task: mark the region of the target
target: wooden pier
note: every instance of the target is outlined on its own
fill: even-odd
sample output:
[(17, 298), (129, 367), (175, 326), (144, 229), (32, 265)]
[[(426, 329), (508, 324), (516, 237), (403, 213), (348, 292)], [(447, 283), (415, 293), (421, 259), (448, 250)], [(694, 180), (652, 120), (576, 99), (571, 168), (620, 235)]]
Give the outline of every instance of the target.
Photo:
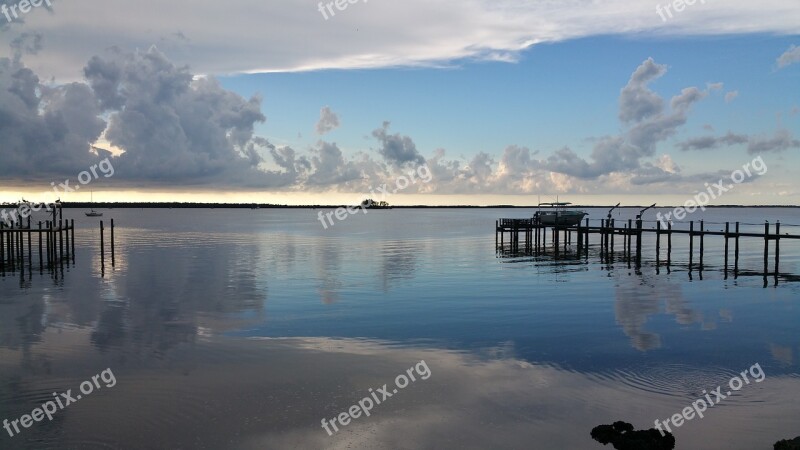
[[(726, 276), (730, 265), (730, 253), (733, 246), (733, 276), (739, 276), (740, 239), (755, 239), (763, 241), (763, 269), (760, 273), (766, 278), (771, 274), (777, 279), (780, 273), (780, 241), (787, 239), (800, 239), (800, 235), (781, 234), (781, 222), (771, 223), (765, 221), (762, 232), (741, 232), (741, 222), (725, 222), (723, 231), (707, 231), (705, 221), (688, 221), (688, 229), (676, 228), (670, 222), (665, 229), (659, 221), (653, 228), (645, 228), (641, 219), (629, 220), (618, 225), (614, 219), (601, 219), (599, 225), (591, 225), (589, 218), (575, 226), (557, 226), (543, 225), (536, 218), (528, 219), (500, 219), (496, 221), (495, 245), (500, 249), (537, 255), (551, 252), (557, 255), (562, 252), (566, 252), (575, 245), (578, 253), (584, 252), (588, 255), (591, 235), (599, 235), (599, 248), (601, 257), (607, 257), (615, 252), (615, 239), (622, 239), (624, 257), (640, 266), (642, 258), (642, 243), (644, 235), (655, 235), (655, 260), (657, 266), (663, 264), (668, 267), (672, 266), (673, 235), (689, 235), (688, 266), (690, 274), (695, 268), (702, 273), (704, 267), (705, 237), (718, 236), (724, 238), (724, 269)], [(770, 242), (774, 242), (774, 264), (771, 271), (769, 266)], [(662, 261), (662, 243), (666, 241), (666, 258)], [(549, 248), (547, 240), (548, 233), (550, 237)], [(698, 259), (695, 266), (695, 255)]]
[[(63, 219), (63, 213), (61, 207), (55, 204), (51, 220), (39, 221), (34, 227), (29, 215), (26, 220), (18, 220), (9, 226), (6, 222), (0, 221), (0, 274), (4, 275), (8, 272), (13, 273), (20, 271), (24, 276), (26, 269), (30, 274), (33, 270), (35, 260), (41, 274), (46, 269), (58, 279), (59, 268), (63, 272), (64, 264), (75, 264), (75, 220)], [(105, 254), (104, 223), (100, 220), (100, 246), (102, 275), (105, 275)], [(114, 220), (111, 218), (111, 265), (115, 266)]]
[[(7, 227), (5, 223), (0, 223), (0, 272), (14, 272), (18, 269), (24, 271), (26, 262), (29, 268), (33, 266), (34, 255), (38, 253), (38, 264), (41, 272), (45, 268), (52, 269), (59, 265), (63, 267), (64, 262), (74, 262), (75, 252), (74, 221), (60, 219), (57, 223), (52, 221), (39, 222), (35, 228), (29, 225), (25, 227)], [(39, 252), (32, 251), (35, 246)]]

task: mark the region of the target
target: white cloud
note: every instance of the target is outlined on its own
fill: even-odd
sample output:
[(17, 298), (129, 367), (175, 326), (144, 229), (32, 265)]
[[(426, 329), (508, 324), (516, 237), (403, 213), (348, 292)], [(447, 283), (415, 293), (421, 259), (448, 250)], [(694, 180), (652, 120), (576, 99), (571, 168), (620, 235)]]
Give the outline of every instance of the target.
[(334, 130), (340, 126), (338, 115), (332, 111), (330, 107), (326, 106), (320, 109), (320, 117), (316, 125), (316, 133), (319, 135), (323, 135), (329, 132)]
[(37, 32), (43, 35), (45, 50), (27, 63), (37, 72), (48, 78), (77, 79), (86, 60), (110, 46), (128, 49), (146, 49), (155, 44), (174, 60), (188, 64), (201, 74), (222, 74), (248, 72), (298, 71), (331, 68), (360, 68), (447, 64), (459, 58), (515, 62), (521, 51), (537, 43), (554, 42), (596, 35), (649, 33), (659, 35), (710, 35), (754, 33), (800, 34), (800, 3), (793, 0), (729, 0), (723, 5), (699, 5), (664, 24), (651, 2), (575, 0), (554, 1), (492, 0), (414, 0), (359, 3), (326, 21), (317, 10), (317, 2), (294, 0), (267, 2), (260, 0), (235, 0), (224, 2), (205, 0), (140, 0), (133, 2), (86, 0), (81, 2), (54, 2), (52, 11), (37, 9), (26, 15), (23, 22), (0, 26), (7, 28), (0, 36), (0, 44), (7, 44), (21, 31)]
[(796, 63), (800, 63), (800, 47), (793, 45), (776, 60), (779, 69)]

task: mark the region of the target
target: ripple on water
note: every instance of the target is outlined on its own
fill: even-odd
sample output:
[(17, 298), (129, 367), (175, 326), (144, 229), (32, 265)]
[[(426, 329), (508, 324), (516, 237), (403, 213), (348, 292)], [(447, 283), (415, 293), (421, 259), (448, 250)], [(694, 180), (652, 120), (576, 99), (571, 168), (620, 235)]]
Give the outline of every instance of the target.
[[(661, 365), (647, 365), (634, 369), (623, 369), (601, 373), (597, 375), (598, 378), (621, 384), (632, 390), (666, 396), (684, 398), (692, 401), (703, 397), (706, 393), (710, 393), (718, 387), (722, 387), (721, 393), (725, 395), (731, 390), (728, 385), (729, 381), (736, 376), (740, 376), (738, 372), (729, 369), (718, 367), (705, 367), (701, 368), (682, 364), (665, 364)], [(729, 402), (734, 403), (745, 401), (740, 397), (733, 397)], [(756, 384), (751, 380), (750, 386)], [(727, 397), (724, 402), (729, 404)], [(747, 389), (747, 384), (741, 390)], [(712, 393), (712, 400), (716, 401)]]

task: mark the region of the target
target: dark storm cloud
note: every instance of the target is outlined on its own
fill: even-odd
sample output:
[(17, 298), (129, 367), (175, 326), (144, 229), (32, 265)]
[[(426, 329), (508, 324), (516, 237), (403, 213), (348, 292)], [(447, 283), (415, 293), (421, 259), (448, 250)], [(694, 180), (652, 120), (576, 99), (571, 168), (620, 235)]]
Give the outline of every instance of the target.
[(92, 91), (85, 84), (75, 83), (52, 87), (40, 83), (39, 77), (22, 63), (22, 54), (36, 52), (41, 46), (37, 35), (25, 35), (14, 41), (14, 58), (0, 58), (0, 141), (2, 148), (0, 155), (0, 177), (28, 178), (48, 174), (54, 174), (86, 169), (98, 157), (89, 151), (88, 143), (96, 140), (106, 126), (99, 117), (100, 111)]
[[(24, 36), (14, 42), (15, 58), (0, 58), (0, 139), (4, 143), (0, 156), (0, 176), (10, 179), (74, 176), (108, 153), (93, 146), (103, 134), (110, 144), (125, 151), (114, 158), (115, 182), (144, 182), (179, 185), (211, 182), (231, 186), (279, 187), (296, 185), (304, 179), (312, 164), (304, 157), (297, 157), (291, 148), (277, 148), (265, 140), (254, 136), (254, 125), (265, 121), (259, 97), (247, 99), (225, 89), (213, 78), (195, 78), (187, 67), (176, 66), (154, 47), (145, 52), (128, 53), (113, 48), (104, 55), (91, 58), (84, 69), (85, 83), (74, 83), (53, 87), (42, 83), (37, 75), (22, 63), (22, 54), (35, 51), (41, 46), (37, 36)], [(267, 170), (266, 163), (272, 163), (277, 170)]]
[[(55, 176), (73, 176), (109, 153), (95, 146), (99, 138), (105, 138), (116, 150), (113, 161), (116, 171), (113, 182), (130, 185), (150, 184), (169, 185), (210, 185), (222, 187), (262, 187), (288, 189), (364, 188), (390, 179), (395, 171), (414, 163), (423, 164), (424, 160), (410, 137), (388, 134), (388, 122), (373, 133), (381, 146), (380, 153), (386, 162), (382, 164), (363, 152), (347, 157), (335, 143), (320, 141), (305, 157), (289, 146), (277, 146), (254, 134), (254, 126), (265, 121), (259, 96), (247, 99), (223, 88), (214, 77), (195, 77), (188, 67), (176, 65), (156, 48), (130, 53), (114, 48), (89, 60), (83, 72), (86, 82), (53, 87), (43, 84), (33, 71), (22, 64), (22, 54), (37, 51), (41, 44), (36, 36), (26, 36), (14, 42), (15, 57), (0, 59), (0, 137), (4, 144), (0, 156), (0, 175), (8, 179)], [(338, 116), (328, 108), (322, 108), (319, 131), (330, 131), (338, 125)]]
[(258, 97), (247, 100), (221, 87), (215, 78), (201, 78), (194, 80), (187, 67), (177, 67), (156, 49), (130, 55), (115, 50), (106, 57), (94, 57), (86, 67), (85, 74), (97, 97), (100, 104), (111, 111), (106, 137), (114, 146), (124, 149), (125, 153), (119, 157), (120, 172), (133, 179), (176, 182), (188, 179), (208, 179), (234, 175), (252, 176), (262, 159), (251, 144), (254, 124), (265, 121)]

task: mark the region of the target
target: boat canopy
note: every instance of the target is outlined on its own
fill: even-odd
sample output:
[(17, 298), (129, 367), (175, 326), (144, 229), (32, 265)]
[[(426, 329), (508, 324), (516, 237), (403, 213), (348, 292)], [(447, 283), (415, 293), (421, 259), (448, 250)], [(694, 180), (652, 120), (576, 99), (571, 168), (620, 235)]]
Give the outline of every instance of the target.
[(538, 207), (539, 206), (565, 206), (573, 204), (570, 202), (548, 202), (546, 203), (539, 203)]

